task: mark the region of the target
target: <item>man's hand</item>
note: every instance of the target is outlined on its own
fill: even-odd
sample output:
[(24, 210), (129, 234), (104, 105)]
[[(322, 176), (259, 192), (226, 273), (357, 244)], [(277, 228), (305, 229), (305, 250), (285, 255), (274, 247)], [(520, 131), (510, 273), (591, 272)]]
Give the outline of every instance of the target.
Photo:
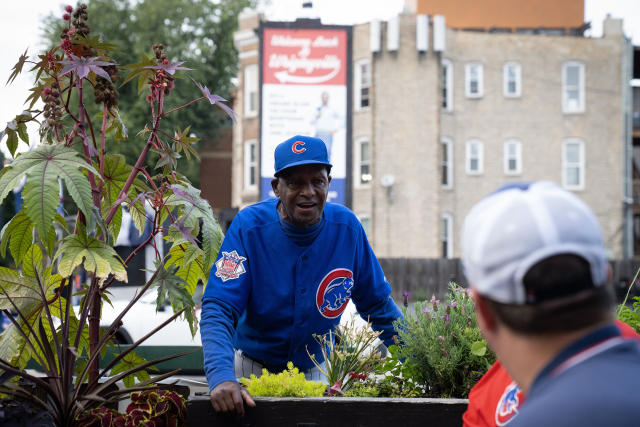
[(234, 381), (226, 381), (217, 385), (210, 393), (210, 399), (213, 407), (216, 412), (221, 412), (233, 414), (239, 416), (244, 416), (244, 403), (251, 407), (255, 407), (255, 403), (248, 391), (240, 386), (240, 384)]

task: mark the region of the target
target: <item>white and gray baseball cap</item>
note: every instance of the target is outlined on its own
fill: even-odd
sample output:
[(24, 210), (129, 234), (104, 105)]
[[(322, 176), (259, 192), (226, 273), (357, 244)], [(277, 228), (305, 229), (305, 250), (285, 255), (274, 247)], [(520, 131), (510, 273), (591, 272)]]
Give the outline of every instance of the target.
[(471, 286), (480, 294), (495, 301), (510, 304), (520, 304), (535, 303), (535, 296), (528, 294), (523, 283), (523, 277), (534, 264), (553, 255), (571, 254), (581, 257), (589, 263), (594, 286), (601, 286), (606, 283), (608, 271), (602, 232), (595, 215), (585, 203), (573, 194), (548, 181), (529, 183), (514, 183), (505, 185), (476, 204), (465, 218), (462, 234), (462, 257), (464, 269)]

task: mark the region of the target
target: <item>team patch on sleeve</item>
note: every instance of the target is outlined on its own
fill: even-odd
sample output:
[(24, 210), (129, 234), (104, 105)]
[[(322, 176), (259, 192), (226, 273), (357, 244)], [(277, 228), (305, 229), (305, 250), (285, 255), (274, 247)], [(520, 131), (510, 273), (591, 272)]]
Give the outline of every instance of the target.
[(514, 381), (506, 387), (496, 408), (495, 417), (496, 426), (504, 426), (510, 422), (518, 413), (522, 398), (522, 393), (520, 388)]
[(215, 263), (216, 267), (216, 271), (215, 276), (220, 278), (225, 283), (227, 280), (236, 279), (247, 271), (242, 263), (247, 259), (239, 255), (236, 250), (229, 252), (222, 252), (222, 257)]

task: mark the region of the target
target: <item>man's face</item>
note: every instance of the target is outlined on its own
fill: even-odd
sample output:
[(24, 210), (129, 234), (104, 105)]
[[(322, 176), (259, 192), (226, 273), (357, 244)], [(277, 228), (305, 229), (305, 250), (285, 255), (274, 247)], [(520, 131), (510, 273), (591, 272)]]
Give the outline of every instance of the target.
[(329, 185), (331, 178), (328, 174), (327, 169), (324, 165), (312, 164), (293, 167), (280, 177), (272, 180), (272, 187), (276, 196), (280, 198), (279, 210), (284, 220), (297, 226), (304, 227), (313, 225), (320, 221), (328, 193)]

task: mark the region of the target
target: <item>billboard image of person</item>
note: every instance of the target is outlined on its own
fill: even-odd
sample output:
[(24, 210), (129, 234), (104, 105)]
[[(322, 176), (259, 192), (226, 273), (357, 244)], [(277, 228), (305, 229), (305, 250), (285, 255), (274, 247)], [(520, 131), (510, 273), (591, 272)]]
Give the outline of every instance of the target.
[(262, 201), (274, 196), (271, 186), (271, 180), (274, 176), (273, 155), (276, 146), (293, 135), (313, 135), (325, 141), (333, 167), (327, 202), (345, 204), (347, 197), (346, 179), (347, 175), (347, 100), (349, 91), (347, 77), (349, 32), (347, 28), (325, 27), (312, 28), (270, 27), (263, 28), (262, 48), (261, 127), (260, 140), (261, 144), (260, 191)]

